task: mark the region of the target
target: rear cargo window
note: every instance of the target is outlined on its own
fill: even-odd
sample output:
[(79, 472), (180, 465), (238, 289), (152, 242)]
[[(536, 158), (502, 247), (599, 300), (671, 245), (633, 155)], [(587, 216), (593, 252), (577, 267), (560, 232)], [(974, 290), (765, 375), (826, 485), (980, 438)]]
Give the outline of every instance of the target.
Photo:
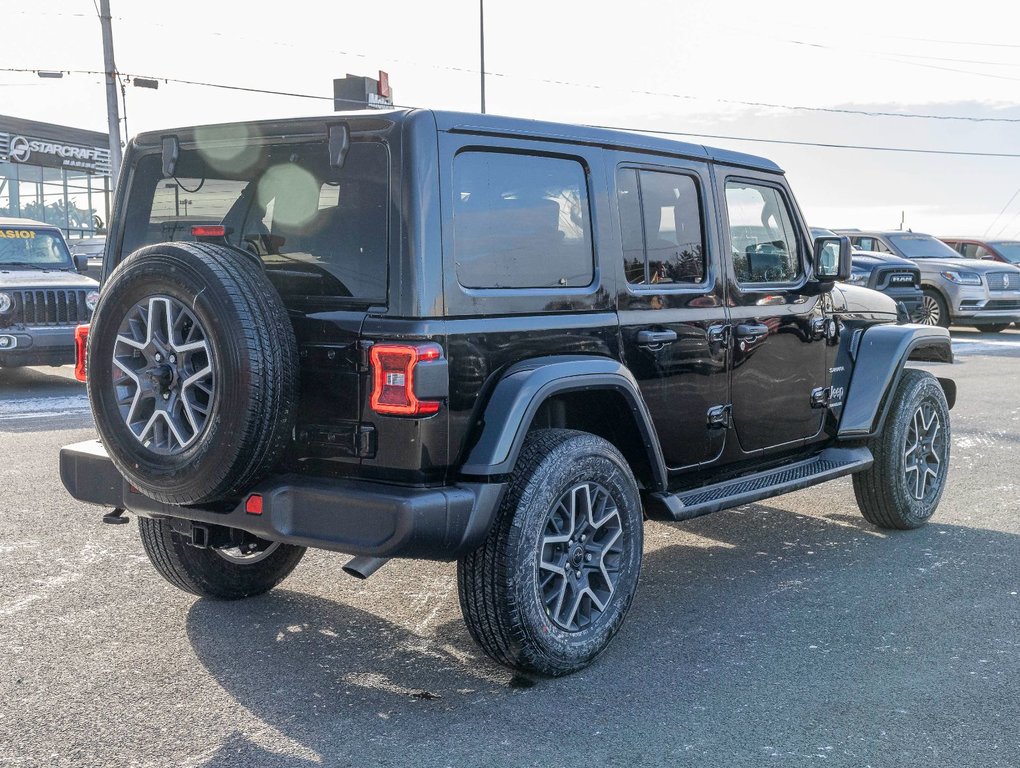
[(594, 278), (590, 212), (584, 167), (575, 160), (556, 157), (489, 151), (469, 151), (457, 155), (454, 164), (454, 246), (457, 278), (461, 285), (470, 288), (542, 288), (590, 286)]
[(233, 158), (219, 146), (215, 155), (198, 151), (182, 151), (175, 178), (163, 178), (158, 154), (140, 159), (131, 188), (122, 253), (126, 255), (145, 245), (170, 241), (193, 241), (192, 226), (219, 223), (227, 228), (227, 242), (261, 258), (268, 275), (284, 297), (348, 297), (385, 303), (387, 272), (387, 223), (389, 199), (388, 149), (382, 143), (354, 141), (342, 169), (330, 168), (325, 142), (271, 146), (237, 152)]

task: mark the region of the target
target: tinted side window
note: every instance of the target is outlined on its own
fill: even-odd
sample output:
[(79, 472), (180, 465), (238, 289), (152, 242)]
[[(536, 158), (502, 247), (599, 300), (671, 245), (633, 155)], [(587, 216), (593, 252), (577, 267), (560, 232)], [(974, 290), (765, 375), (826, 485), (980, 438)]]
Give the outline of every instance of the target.
[(701, 210), (697, 184), (693, 178), (682, 174), (622, 168), (618, 173), (618, 192), (625, 272), (628, 282), (634, 285), (657, 284), (696, 284), (704, 282), (706, 273)]
[(578, 161), (563, 158), (492, 151), (468, 151), (456, 155), (453, 172), (454, 196), (453, 225), (456, 276), (461, 285), (471, 288), (535, 288), (580, 287), (590, 285), (594, 278), (591, 224), (585, 170)]
[(726, 195), (729, 224), (730, 247), (737, 279), (742, 283), (779, 283), (795, 281), (801, 273), (797, 239), (791, 216), (782, 195), (777, 188), (741, 181), (727, 181)]

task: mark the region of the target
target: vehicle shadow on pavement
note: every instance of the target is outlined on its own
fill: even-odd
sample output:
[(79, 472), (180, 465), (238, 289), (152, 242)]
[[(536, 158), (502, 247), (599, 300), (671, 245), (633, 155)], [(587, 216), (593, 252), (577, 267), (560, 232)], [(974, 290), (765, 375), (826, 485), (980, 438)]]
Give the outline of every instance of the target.
[(474, 645), (459, 618), (449, 619), (426, 637), (349, 605), (282, 589), (262, 598), (239, 603), (195, 602), (188, 616), (187, 632), (198, 659), (239, 703), (276, 733), (273, 752), (258, 733), (234, 732), (203, 765), (303, 766), (312, 764), (527, 765), (675, 764), (698, 765), (817, 764), (933, 764), (1014, 765), (1020, 763), (1012, 716), (1000, 710), (1003, 702), (1015, 702), (1020, 536), (934, 523), (918, 531), (887, 534), (850, 515), (805, 516), (761, 504), (684, 524), (685, 544), (669, 544), (671, 533), (657, 523), (642, 569), (642, 583), (627, 622), (609, 649), (592, 667), (572, 676), (529, 683), (487, 660)]

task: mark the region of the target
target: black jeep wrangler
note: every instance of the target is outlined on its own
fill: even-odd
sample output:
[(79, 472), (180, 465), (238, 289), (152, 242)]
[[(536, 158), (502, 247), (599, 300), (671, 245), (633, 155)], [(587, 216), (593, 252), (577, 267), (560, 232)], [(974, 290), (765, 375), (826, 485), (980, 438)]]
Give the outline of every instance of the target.
[(908, 529), (924, 524), (938, 505), (948, 473), (954, 383), (905, 366), (907, 360), (952, 361), (947, 331), (902, 323), (892, 300), (871, 290), (833, 283), (850, 276), (850, 246), (846, 237), (812, 239), (779, 167), (762, 158), (626, 133), (470, 114), (394, 110), (339, 114), (328, 118), (189, 128), (141, 135), (128, 147), (104, 264), (104, 287), (87, 339), (87, 388), (101, 440), (65, 447), (60, 460), (62, 481), (75, 498), (113, 508), (105, 520), (136, 512), (145, 549), (157, 570), (175, 586), (211, 598), (238, 598), (266, 592), (288, 575), (309, 546), (351, 554), (345, 570), (364, 579), (391, 557), (457, 560), (460, 602), (470, 633), (493, 659), (522, 670), (556, 675), (578, 670), (604, 649), (624, 619), (638, 584), (644, 518), (679, 522), (850, 474), (863, 516), (878, 527)]

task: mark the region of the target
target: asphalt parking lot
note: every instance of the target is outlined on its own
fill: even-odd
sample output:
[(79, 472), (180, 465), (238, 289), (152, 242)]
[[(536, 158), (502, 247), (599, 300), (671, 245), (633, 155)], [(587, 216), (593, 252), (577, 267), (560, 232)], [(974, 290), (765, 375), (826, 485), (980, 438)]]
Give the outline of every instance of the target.
[(55, 462), (59, 446), (94, 436), (83, 390), (66, 369), (0, 370), (0, 766), (404, 766), (609, 765), (778, 766), (1020, 766), (1020, 511), (1017, 459), (1020, 436), (1020, 330), (991, 335), (954, 329), (959, 400), (954, 410), (951, 481), (935, 521), (919, 531), (890, 535), (866, 524), (858, 514), (848, 479), (678, 525), (648, 523), (641, 585), (629, 618), (609, 650), (586, 671), (561, 680), (525, 680), (492, 663), (475, 647), (461, 621), (453, 564), (393, 561), (364, 583), (342, 573), (343, 557), (311, 551), (281, 588), (263, 597), (232, 604), (198, 600), (169, 586), (149, 566), (134, 525), (103, 526), (99, 509), (72, 501), (60, 485)]

